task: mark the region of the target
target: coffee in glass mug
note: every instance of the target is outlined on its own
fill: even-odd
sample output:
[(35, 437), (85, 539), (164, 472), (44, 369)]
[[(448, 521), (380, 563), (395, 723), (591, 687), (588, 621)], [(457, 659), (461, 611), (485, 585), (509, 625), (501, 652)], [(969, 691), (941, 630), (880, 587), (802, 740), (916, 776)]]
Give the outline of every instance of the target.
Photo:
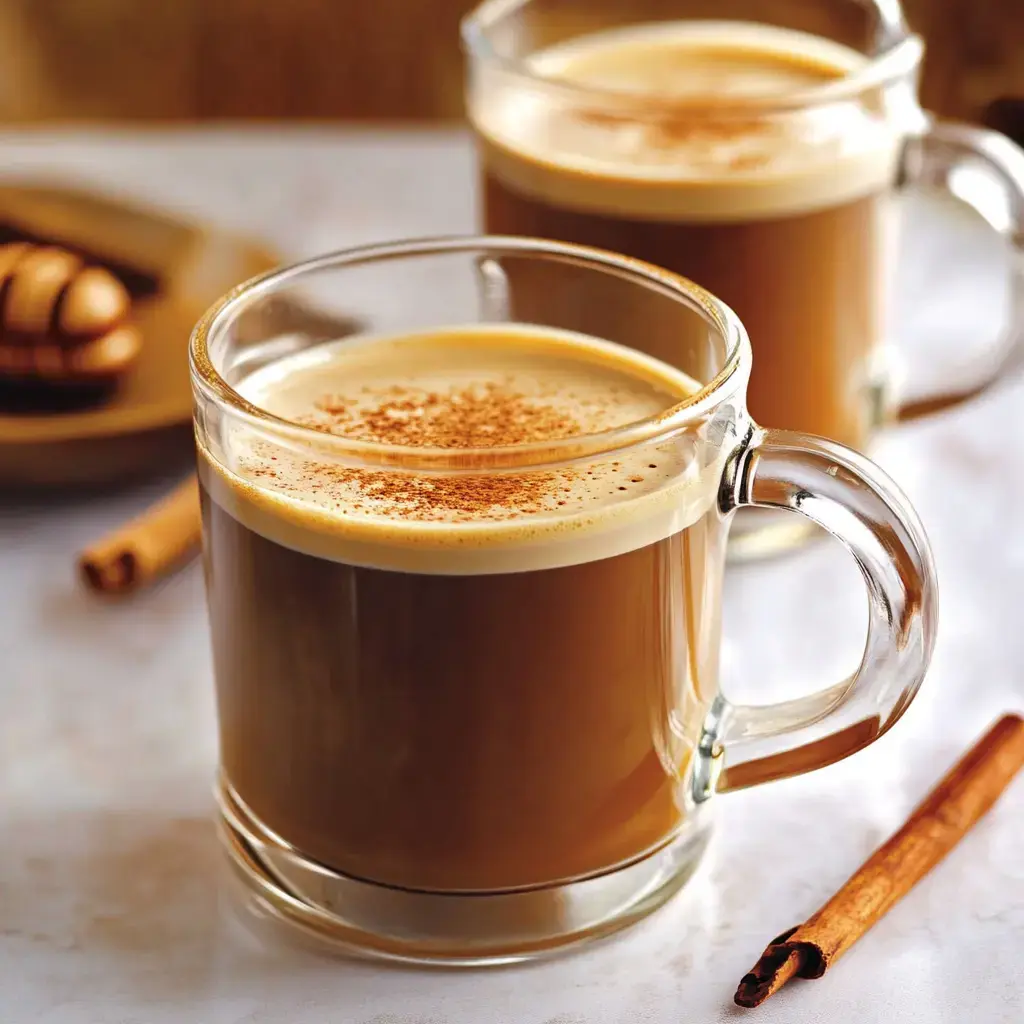
[[(690, 877), (708, 840), (714, 793), (802, 772), (845, 756), (872, 741), (898, 719), (922, 680), (935, 634), (935, 580), (928, 547), (915, 515), (883, 472), (842, 446), (756, 427), (744, 408), (751, 353), (743, 327), (727, 307), (687, 280), (627, 258), (568, 245), (507, 238), (415, 240), (326, 256), (253, 281), (226, 298), (200, 323), (191, 341), (206, 572), (220, 736), (219, 823), (230, 861), (252, 905), (337, 942), (389, 957), (474, 963), (526, 957), (620, 928), (662, 903)], [(733, 706), (720, 688), (721, 585), (729, 523), (743, 505), (799, 511), (841, 538), (865, 571), (873, 611), (863, 666), (854, 679), (778, 708)], [(600, 333), (591, 314), (595, 306), (619, 311)]]
[(916, 98), (916, 80), (923, 49), (893, 4), (829, 0), (816, 4), (639, 0), (488, 0), (467, 19), (462, 30), (468, 65), (467, 106), (478, 144), (484, 226), (487, 231), (570, 241), (622, 252), (686, 275), (730, 304), (748, 329), (756, 356), (749, 389), (750, 411), (760, 423), (815, 433), (864, 450), (883, 421), (934, 410), (976, 393), (981, 383), (1001, 377), (1021, 333), (1015, 323), (986, 364), (957, 368), (953, 390), (899, 407), (893, 398), (886, 332), (887, 292), (896, 250), (896, 190), (911, 181), (974, 197), (953, 180), (966, 167), (1014, 213), (998, 227), (1010, 241), (1024, 237), (1024, 154), (1002, 136), (962, 126), (930, 125)]

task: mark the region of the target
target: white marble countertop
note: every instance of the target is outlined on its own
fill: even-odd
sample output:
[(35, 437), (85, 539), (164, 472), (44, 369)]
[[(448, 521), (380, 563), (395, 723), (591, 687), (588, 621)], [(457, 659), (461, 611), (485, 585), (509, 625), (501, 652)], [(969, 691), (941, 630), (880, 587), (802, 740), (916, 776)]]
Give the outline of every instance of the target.
[[(942, 586), (942, 625), (933, 669), (915, 705), (891, 733), (855, 758), (813, 775), (722, 798), (717, 844), (682, 896), (639, 926), (601, 945), (546, 963), (474, 973), (387, 968), (320, 955), (243, 931), (225, 910), (210, 814), (215, 742), (211, 676), (201, 578), (196, 566), (125, 604), (102, 604), (78, 588), (71, 566), (80, 546), (148, 501), (161, 485), (41, 502), (0, 496), (0, 1020), (14, 1024), (314, 1024), (690, 1024), (748, 1019), (764, 1024), (898, 1020), (903, 1024), (1024, 1021), (1024, 779), (1019, 780), (971, 835), (822, 981), (793, 983), (756, 1012), (731, 1006), (734, 987), (772, 936), (812, 912), (901, 821), (953, 760), (1002, 710), (1024, 708), (1024, 451), (1024, 387), (1019, 382), (954, 413), (888, 433), (876, 454), (911, 494), (933, 539)], [(259, 130), (155, 135), (90, 133), (0, 136), (0, 168), (15, 177), (41, 171), (166, 204), (268, 237), (291, 256), (396, 236), (469, 230), (473, 224), (473, 178), (470, 148), (461, 135)], [(859, 579), (840, 551), (821, 544), (787, 560), (729, 572), (726, 612), (728, 691), (740, 698), (765, 700), (817, 687), (851, 666), (859, 652), (864, 616)], [(998, 321), (1000, 254), (972, 219), (947, 208), (935, 221), (913, 223), (901, 271), (896, 332), (930, 348), (959, 353)]]

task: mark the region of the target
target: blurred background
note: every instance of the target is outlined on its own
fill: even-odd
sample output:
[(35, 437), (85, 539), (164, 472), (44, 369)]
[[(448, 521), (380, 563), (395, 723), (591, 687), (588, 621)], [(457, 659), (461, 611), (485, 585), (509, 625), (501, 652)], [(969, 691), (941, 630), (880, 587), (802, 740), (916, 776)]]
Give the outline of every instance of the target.
[[(472, 0), (55, 0), (0, 0), (0, 120), (8, 124), (96, 122), (187, 123), (222, 120), (319, 120), (433, 122), (456, 119), (461, 115), (461, 63), (456, 26)], [(908, 18), (929, 44), (922, 92), (925, 106), (943, 115), (988, 124), (1020, 139), (1024, 134), (1024, 20), (1020, 0), (904, 0)], [(795, 7), (805, 7), (814, 0), (791, 0)]]

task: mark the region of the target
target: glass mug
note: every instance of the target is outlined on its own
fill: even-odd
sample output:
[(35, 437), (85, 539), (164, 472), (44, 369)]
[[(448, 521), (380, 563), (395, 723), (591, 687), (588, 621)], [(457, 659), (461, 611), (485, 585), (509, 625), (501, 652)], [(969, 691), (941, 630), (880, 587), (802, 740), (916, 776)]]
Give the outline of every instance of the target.
[[(811, 4), (745, 0), (488, 0), (463, 22), (468, 71), (466, 104), (479, 146), (485, 231), (560, 239), (626, 253), (695, 279), (734, 308), (750, 332), (756, 356), (749, 394), (751, 412), (760, 423), (818, 433), (864, 452), (880, 426), (949, 407), (1003, 377), (1021, 357), (1024, 295), (1021, 259), (1013, 260), (1011, 327), (989, 352), (946, 374), (952, 382), (941, 394), (895, 396), (885, 335), (886, 293), (897, 225), (896, 194), (908, 186), (934, 188), (971, 201), (1018, 252), (1024, 247), (1024, 153), (1002, 135), (965, 126), (931, 123), (916, 99), (923, 42), (906, 28), (897, 2), (832, 0)], [(767, 553), (801, 533), (769, 516), (741, 517), (732, 542), (733, 554)]]
[[(518, 959), (616, 930), (666, 901), (690, 877), (708, 841), (714, 794), (808, 771), (850, 755), (882, 735), (908, 707), (927, 669), (936, 629), (936, 581), (929, 547), (917, 517), (885, 472), (837, 442), (757, 427), (745, 409), (752, 354), (744, 327), (728, 307), (690, 281), (627, 257), (560, 243), (517, 238), (473, 237), (401, 242), (328, 255), (257, 278), (229, 294), (200, 321), (190, 341), (207, 584), (219, 719), (221, 835), (251, 906), (346, 946), (392, 958), (480, 963)], [(800, 699), (760, 707), (730, 704), (717, 679), (726, 536), (737, 508), (785, 509), (826, 528), (853, 554), (866, 580), (870, 613), (864, 660), (854, 676)], [(589, 314), (597, 301), (610, 315), (604, 332)]]

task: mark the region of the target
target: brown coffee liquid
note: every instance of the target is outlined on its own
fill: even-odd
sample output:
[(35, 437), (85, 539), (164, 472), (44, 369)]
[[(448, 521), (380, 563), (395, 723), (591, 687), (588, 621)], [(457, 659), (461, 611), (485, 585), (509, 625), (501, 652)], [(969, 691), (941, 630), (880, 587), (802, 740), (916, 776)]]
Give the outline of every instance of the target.
[[(555, 470), (464, 478), (354, 469), (248, 437), (239, 425), (227, 427), (217, 452), (200, 451), (206, 561), (224, 774), (233, 791), (263, 824), (307, 857), (352, 876), (418, 890), (498, 890), (600, 873), (670, 841), (684, 819), (683, 777), (700, 720), (716, 686), (720, 571), (725, 531), (713, 505), (720, 467), (687, 438)], [(344, 436), (418, 446), (485, 447), (580, 435), (664, 412), (694, 387), (682, 374), (622, 348), (570, 335), (498, 327), (348, 344), (287, 357), (239, 384), (243, 395), (281, 415)]]
[[(764, 425), (809, 431), (862, 448), (870, 431), (882, 328), (887, 192), (893, 180), (897, 146), (894, 130), (867, 101), (847, 100), (770, 116), (756, 111), (753, 103), (821, 89), (857, 68), (864, 57), (823, 39), (762, 26), (701, 22), (656, 24), (589, 36), (534, 56), (536, 73), (582, 85), (583, 92), (529, 92), (508, 79), (481, 75), (470, 95), (471, 115), (480, 139), (485, 225), (488, 231), (561, 239), (622, 252), (686, 275), (732, 305), (748, 329), (755, 355), (748, 402), (753, 416)], [(607, 96), (631, 97), (631, 106), (615, 106)]]

